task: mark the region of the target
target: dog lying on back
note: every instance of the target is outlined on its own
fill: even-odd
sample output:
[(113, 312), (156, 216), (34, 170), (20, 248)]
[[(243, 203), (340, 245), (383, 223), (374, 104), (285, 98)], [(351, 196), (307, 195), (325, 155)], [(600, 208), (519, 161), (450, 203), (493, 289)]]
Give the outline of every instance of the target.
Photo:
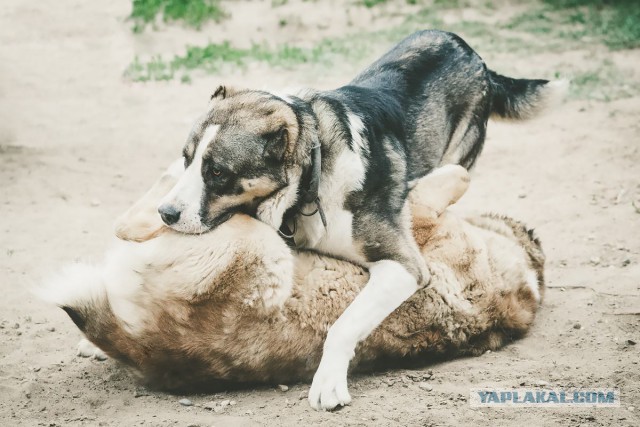
[[(135, 369), (148, 384), (165, 389), (182, 390), (233, 382), (284, 382), (311, 379), (320, 361), (326, 331), (367, 283), (369, 273), (352, 263), (305, 251), (292, 251), (270, 226), (240, 213), (211, 232), (199, 236), (180, 234), (163, 225), (154, 208), (175, 183), (184, 168), (175, 163), (145, 196), (117, 221), (116, 235), (130, 241), (118, 241), (100, 265), (74, 264), (53, 280), (42, 291), (45, 298), (61, 306), (90, 341), (112, 357)], [(432, 273), (432, 285), (417, 292), (389, 316), (357, 349), (352, 368), (367, 369), (381, 360), (428, 357), (432, 355), (477, 355), (497, 348), (527, 332), (533, 321), (544, 290), (544, 256), (538, 239), (524, 225), (508, 217), (489, 214), (464, 220), (445, 209), (464, 194), (470, 180), (464, 167), (448, 165), (419, 180), (407, 200), (413, 217), (413, 235)]]
[(533, 117), (564, 91), (566, 84), (538, 79), (514, 79), (491, 71), (477, 53), (457, 35), (441, 31), (424, 30), (406, 37), (347, 84), (334, 90), (309, 90), (286, 94), (220, 85), (202, 115), (197, 119), (183, 149), (186, 172), (157, 208), (164, 222), (176, 231), (199, 234), (221, 225), (236, 212), (248, 213), (278, 230), (296, 247), (344, 259), (368, 268), (369, 282), (327, 332), (323, 355), (309, 393), (309, 403), (315, 409), (331, 409), (352, 401), (347, 389), (347, 371), (357, 345), (413, 293), (430, 284), (430, 268), (413, 240), (408, 212), (404, 210), (407, 195), (414, 182), (442, 164), (458, 164), (471, 168), (482, 150), (489, 116), (516, 119)]

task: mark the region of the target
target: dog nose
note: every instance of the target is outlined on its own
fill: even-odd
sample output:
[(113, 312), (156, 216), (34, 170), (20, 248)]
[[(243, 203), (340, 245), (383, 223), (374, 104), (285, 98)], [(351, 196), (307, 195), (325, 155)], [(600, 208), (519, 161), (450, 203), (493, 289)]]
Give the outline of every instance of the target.
[(168, 204), (163, 204), (157, 209), (162, 219), (165, 224), (170, 225), (175, 224), (180, 218), (181, 212), (172, 205)]

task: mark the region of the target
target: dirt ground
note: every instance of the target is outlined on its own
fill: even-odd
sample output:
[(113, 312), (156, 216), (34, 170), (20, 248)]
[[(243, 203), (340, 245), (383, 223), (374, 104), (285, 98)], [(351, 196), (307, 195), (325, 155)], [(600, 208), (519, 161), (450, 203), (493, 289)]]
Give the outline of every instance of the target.
[[(179, 153), (193, 121), (207, 101), (211, 90), (222, 81), (260, 87), (282, 88), (291, 85), (330, 88), (348, 81), (360, 64), (342, 64), (326, 71), (310, 67), (289, 71), (257, 65), (241, 71), (198, 77), (189, 86), (178, 81), (141, 84), (124, 81), (121, 73), (138, 52), (173, 52), (185, 43), (236, 37), (242, 42), (274, 33), (262, 11), (270, 2), (258, 2), (258, 13), (245, 2), (234, 2), (241, 11), (230, 20), (195, 34), (179, 28), (135, 36), (125, 19), (131, 8), (129, 1), (97, 2), (66, 0), (52, 8), (31, 0), (4, 0), (0, 6), (0, 226), (0, 424), (4, 426), (128, 425), (295, 425), (304, 424), (361, 425), (640, 425), (640, 356), (640, 227), (640, 96), (606, 102), (570, 100), (542, 118), (524, 123), (491, 123), (485, 150), (474, 172), (471, 189), (457, 209), (468, 212), (495, 211), (521, 219), (537, 229), (548, 257), (546, 298), (530, 335), (501, 350), (478, 357), (425, 365), (419, 373), (432, 371), (432, 391), (424, 391), (407, 376), (416, 371), (396, 370), (351, 379), (352, 405), (334, 413), (315, 413), (300, 396), (309, 384), (291, 384), (285, 393), (275, 386), (210, 395), (189, 396), (195, 406), (183, 407), (178, 402), (182, 397), (143, 390), (111, 361), (100, 362), (76, 357), (74, 348), (81, 335), (62, 311), (31, 297), (27, 289), (70, 260), (101, 256), (110, 237), (112, 220), (129, 206)], [(469, 388), (487, 386), (508, 388), (546, 383), (555, 387), (614, 387), (621, 390), (621, 408), (567, 408), (473, 409), (468, 405)], [(610, 53), (605, 49), (593, 48), (561, 54), (539, 53), (523, 57), (507, 53), (484, 55), (489, 67), (515, 76), (550, 77), (559, 61), (586, 62), (605, 57), (640, 70), (640, 50)], [(302, 2), (287, 6), (286, 13), (300, 12), (300, 23), (278, 34), (279, 41), (315, 40), (321, 32), (340, 32), (340, 20), (331, 18), (342, 2), (318, 2), (317, 10)], [(232, 399), (237, 403), (218, 413), (203, 408), (204, 402)], [(363, 26), (368, 16), (359, 15)]]

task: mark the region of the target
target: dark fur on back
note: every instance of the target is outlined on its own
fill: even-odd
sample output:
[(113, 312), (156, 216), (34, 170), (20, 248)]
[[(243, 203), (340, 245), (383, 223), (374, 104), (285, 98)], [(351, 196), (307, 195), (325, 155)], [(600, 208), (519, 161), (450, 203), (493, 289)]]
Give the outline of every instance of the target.
[[(544, 101), (545, 80), (516, 80), (501, 76), (488, 69), (482, 59), (459, 37), (450, 33), (429, 30), (418, 32), (406, 38), (366, 69), (348, 84), (335, 90), (309, 93), (286, 103), (298, 114), (303, 114), (299, 106), (311, 106), (318, 124), (318, 140), (322, 143), (323, 179), (331, 179), (332, 174), (352, 174), (352, 171), (337, 171), (335, 163), (345, 146), (361, 158), (366, 167), (361, 189), (343, 194), (320, 194), (320, 199), (344, 198), (344, 208), (353, 214), (353, 237), (363, 244), (363, 257), (369, 261), (393, 259), (411, 268), (413, 255), (401, 248), (407, 246), (397, 238), (404, 222), (401, 212), (411, 182), (427, 174), (442, 164), (454, 163), (469, 168), (474, 165), (483, 147), (488, 119), (492, 114), (510, 118), (523, 118)], [(353, 116), (363, 123), (362, 135), (354, 135)], [(355, 141), (359, 136), (365, 143), (359, 148)], [(299, 232), (298, 240), (307, 241), (303, 232)]]
[[(451, 141), (458, 126), (467, 126), (468, 130), (464, 134), (469, 143), (456, 162), (468, 168), (473, 165), (481, 149), (492, 100), (491, 87), (486, 67), (483, 61), (464, 41), (454, 34), (437, 31), (421, 31), (408, 37), (355, 78), (348, 86), (339, 90), (350, 92), (368, 92), (367, 97), (376, 91), (382, 98), (377, 105), (394, 112), (384, 115), (374, 114), (371, 119), (391, 119), (379, 124), (381, 129), (391, 129), (406, 136), (405, 147), (408, 157), (408, 179), (414, 179), (425, 175), (440, 163), (449, 145), (460, 141)], [(367, 115), (371, 110), (370, 105), (360, 103), (366, 96), (360, 96), (355, 105), (361, 105), (358, 111)], [(465, 116), (472, 116), (469, 123), (464, 121)]]
[[(366, 139), (371, 144), (372, 154), (369, 160), (375, 161), (376, 145), (386, 136), (398, 141), (396, 147), (406, 152), (408, 162), (407, 179), (412, 180), (425, 175), (442, 163), (447, 150), (460, 147), (459, 153), (449, 160), (468, 169), (474, 164), (482, 149), (488, 119), (492, 113), (506, 118), (524, 118), (526, 114), (521, 110), (536, 101), (539, 91), (549, 80), (514, 79), (502, 76), (488, 69), (480, 56), (455, 34), (427, 29), (409, 36), (361, 73), (347, 85), (333, 91), (323, 92), (317, 95), (329, 103), (349, 141), (348, 123), (345, 119), (345, 107), (362, 117), (366, 127)], [(369, 169), (384, 173), (377, 166), (385, 167), (374, 162)]]

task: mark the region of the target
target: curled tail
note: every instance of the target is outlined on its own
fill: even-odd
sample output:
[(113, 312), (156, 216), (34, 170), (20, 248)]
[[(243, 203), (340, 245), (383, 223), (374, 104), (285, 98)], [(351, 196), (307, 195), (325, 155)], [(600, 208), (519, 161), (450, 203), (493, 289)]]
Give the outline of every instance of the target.
[(553, 81), (538, 79), (533, 80), (525, 79), (516, 79), (500, 75), (493, 71), (489, 70), (489, 77), (493, 91), (491, 113), (493, 118), (497, 118), (521, 120), (533, 118), (549, 106), (561, 100), (566, 94), (568, 87), (568, 81), (564, 80)]

